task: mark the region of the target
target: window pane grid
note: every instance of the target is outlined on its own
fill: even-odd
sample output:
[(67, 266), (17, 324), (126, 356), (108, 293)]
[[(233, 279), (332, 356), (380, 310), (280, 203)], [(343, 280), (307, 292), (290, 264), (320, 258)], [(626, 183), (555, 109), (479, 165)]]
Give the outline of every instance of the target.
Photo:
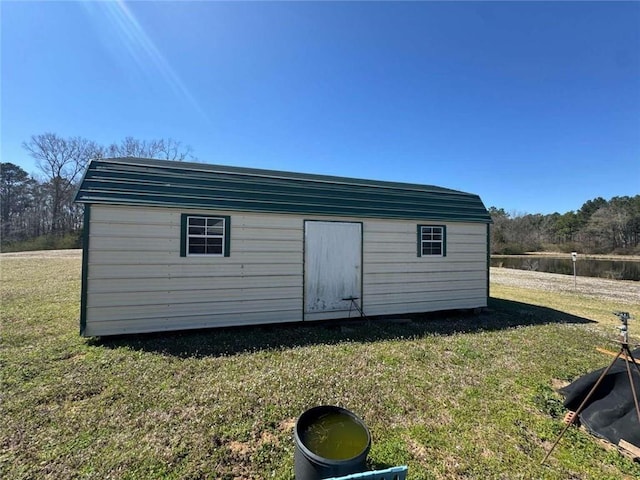
[(442, 254), (441, 243), (429, 242), (423, 242), (422, 247), (422, 255), (440, 255)]
[(436, 226), (422, 226), (420, 238), (421, 240), (421, 247), (420, 251), (422, 256), (442, 256), (443, 254), (444, 228)]
[(187, 217), (187, 251), (189, 255), (224, 255), (224, 218), (202, 217)]

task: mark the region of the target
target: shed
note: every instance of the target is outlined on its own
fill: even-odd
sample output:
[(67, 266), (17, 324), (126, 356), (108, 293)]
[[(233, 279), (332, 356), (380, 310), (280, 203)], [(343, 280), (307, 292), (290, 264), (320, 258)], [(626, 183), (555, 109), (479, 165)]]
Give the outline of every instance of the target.
[(356, 306), (370, 316), (485, 307), (489, 293), (489, 214), (478, 195), (433, 186), (139, 158), (118, 158), (91, 160), (74, 199), (84, 205), (84, 226), (80, 334), (94, 336), (342, 318), (356, 315)]

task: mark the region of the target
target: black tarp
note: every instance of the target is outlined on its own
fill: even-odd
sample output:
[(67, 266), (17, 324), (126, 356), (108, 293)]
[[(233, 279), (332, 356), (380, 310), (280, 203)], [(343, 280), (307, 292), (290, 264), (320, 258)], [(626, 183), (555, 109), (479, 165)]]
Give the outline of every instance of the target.
[[(618, 359), (604, 378), (579, 415), (580, 422), (591, 433), (607, 440), (616, 446), (621, 439), (640, 447), (640, 422), (636, 411), (625, 360)], [(581, 377), (559, 391), (565, 396), (564, 406), (572, 411), (576, 411), (596, 383), (605, 367)], [(640, 374), (635, 366), (629, 361), (629, 366), (632, 372), (636, 395), (640, 400)], [(640, 361), (640, 347), (632, 352), (636, 361)]]

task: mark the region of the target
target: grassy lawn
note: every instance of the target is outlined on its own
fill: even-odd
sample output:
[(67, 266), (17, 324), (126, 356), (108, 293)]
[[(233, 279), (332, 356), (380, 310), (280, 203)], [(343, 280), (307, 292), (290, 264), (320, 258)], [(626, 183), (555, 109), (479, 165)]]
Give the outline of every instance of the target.
[[(368, 462), (373, 469), (407, 463), (410, 479), (525, 478), (574, 479), (639, 478), (640, 466), (614, 452), (607, 452), (586, 434), (570, 428), (544, 467), (539, 464), (562, 428), (563, 406), (551, 387), (552, 379), (571, 380), (611, 361), (594, 349), (599, 346), (613, 350), (616, 320), (610, 311), (623, 309), (640, 319), (640, 308), (589, 298), (510, 287), (493, 286), (489, 312), (477, 316), (460, 314), (432, 315), (407, 323), (379, 322), (330, 325), (256, 327), (98, 340), (78, 337), (80, 260), (76, 258), (2, 258), (2, 281), (0, 479), (96, 478), (105, 479), (293, 478), (292, 428), (299, 414), (317, 404), (340, 404), (364, 418), (374, 438)], [(632, 321), (631, 334), (638, 333), (638, 324)]]

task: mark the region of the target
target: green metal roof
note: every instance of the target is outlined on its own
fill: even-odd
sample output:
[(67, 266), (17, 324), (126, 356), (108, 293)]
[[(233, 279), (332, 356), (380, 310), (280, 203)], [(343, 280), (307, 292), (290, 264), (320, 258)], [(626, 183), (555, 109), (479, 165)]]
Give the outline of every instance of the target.
[(192, 208), (204, 208), (213, 210), (328, 215), (373, 218), (415, 219), (491, 223), (491, 218), (478, 195), (433, 186), (359, 179), (205, 164), (135, 158), (93, 159), (88, 166), (75, 199), (78, 203), (158, 206)]

